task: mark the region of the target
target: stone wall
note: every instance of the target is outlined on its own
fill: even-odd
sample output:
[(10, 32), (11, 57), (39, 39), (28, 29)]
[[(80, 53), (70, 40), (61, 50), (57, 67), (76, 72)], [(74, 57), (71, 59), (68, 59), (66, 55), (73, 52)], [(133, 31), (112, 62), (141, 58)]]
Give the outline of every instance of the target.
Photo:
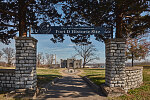
[(106, 85), (111, 88), (112, 87), (120, 88), (126, 91), (127, 93), (127, 90), (139, 87), (142, 84), (143, 80), (143, 76), (142, 74), (143, 68), (139, 67), (125, 67), (126, 55), (125, 57), (126, 45), (126, 41), (123, 39), (112, 39), (105, 41), (106, 57), (106, 64), (105, 81), (105, 85)]
[(37, 83), (36, 66), (36, 54), (37, 44), (37, 40), (31, 37), (17, 37), (16, 40), (16, 69), (0, 69), (0, 91), (8, 91), (16, 89), (28, 89), (35, 90), (36, 88)]
[(125, 55), (126, 45), (126, 41), (123, 39), (112, 39), (105, 41), (106, 59), (106, 65), (105, 80), (105, 84), (110, 87), (120, 87), (124, 88), (125, 86), (125, 62), (126, 58)]
[(0, 69), (0, 91), (9, 91), (14, 90), (15, 86), (15, 69)]
[(31, 37), (20, 37), (16, 38), (16, 61), (15, 78), (15, 88), (18, 89), (36, 89), (37, 78), (36, 71), (36, 50), (37, 40)]
[(139, 87), (143, 82), (143, 67), (127, 67), (125, 70), (126, 77), (125, 84), (125, 90), (132, 89)]

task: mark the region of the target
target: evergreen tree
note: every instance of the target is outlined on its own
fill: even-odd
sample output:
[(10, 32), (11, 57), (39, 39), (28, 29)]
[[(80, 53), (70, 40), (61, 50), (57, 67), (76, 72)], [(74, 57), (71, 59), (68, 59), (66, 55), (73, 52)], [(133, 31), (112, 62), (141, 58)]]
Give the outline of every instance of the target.
[[(116, 38), (120, 38), (135, 37), (141, 34), (145, 34), (150, 26), (150, 13), (149, 15), (150, 8), (150, 4), (149, 0), (70, 0), (67, 5), (69, 6), (64, 6), (64, 10), (69, 9), (71, 10), (64, 12), (66, 16), (67, 15), (72, 19), (76, 19), (80, 18), (77, 16), (81, 15), (86, 21), (86, 22), (91, 24), (92, 25), (99, 26), (104, 25), (113, 26), (113, 27), (115, 31), (115, 36)], [(97, 36), (96, 39), (98, 40), (103, 39), (102, 37)], [(71, 20), (72, 22), (74, 21), (72, 20)], [(84, 20), (83, 22), (85, 22)], [(71, 23), (70, 21), (69, 23)]]
[(46, 21), (52, 23), (57, 23), (59, 20), (61, 16), (57, 11), (54, 5), (54, 4), (59, 3), (57, 2), (62, 0), (1, 0), (0, 3), (0, 41), (7, 44), (9, 43), (9, 38), (13, 38), (16, 34), (18, 31), (20, 37), (25, 36), (27, 36), (27, 31), (29, 30), (29, 26), (31, 25), (35, 27), (34, 29), (36, 29), (36, 27), (39, 22), (43, 22)]

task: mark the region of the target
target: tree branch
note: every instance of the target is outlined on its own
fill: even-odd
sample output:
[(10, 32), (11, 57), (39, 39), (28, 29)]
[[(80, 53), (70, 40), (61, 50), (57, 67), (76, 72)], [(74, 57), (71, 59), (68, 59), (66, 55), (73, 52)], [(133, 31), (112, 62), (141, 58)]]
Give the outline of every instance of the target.
[(96, 57), (94, 58), (92, 58), (86, 61), (86, 63), (90, 63), (89, 62), (99, 58)]
[(4, 24), (0, 24), (0, 26), (11, 27), (18, 27), (18, 25), (12, 25)]
[(0, 13), (7, 14), (8, 14), (12, 16), (18, 17), (19, 18), (18, 14), (13, 12), (8, 11), (0, 9)]
[(35, 0), (30, 0), (24, 5), (23, 9), (26, 9), (28, 5), (34, 1)]

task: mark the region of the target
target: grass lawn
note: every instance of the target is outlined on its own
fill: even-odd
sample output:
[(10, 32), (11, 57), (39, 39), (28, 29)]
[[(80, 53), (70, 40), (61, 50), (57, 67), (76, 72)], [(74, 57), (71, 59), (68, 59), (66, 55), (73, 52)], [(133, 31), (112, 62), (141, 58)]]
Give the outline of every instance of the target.
[(86, 76), (92, 81), (96, 84), (99, 85), (103, 83), (105, 83), (105, 69), (95, 68), (85, 68), (87, 69), (82, 69), (84, 72), (80, 75), (82, 76)]
[(59, 72), (60, 69), (56, 69), (42, 68), (37, 68), (37, 83), (38, 87), (42, 87), (46, 84), (52, 80), (57, 77), (61, 77), (61, 74)]

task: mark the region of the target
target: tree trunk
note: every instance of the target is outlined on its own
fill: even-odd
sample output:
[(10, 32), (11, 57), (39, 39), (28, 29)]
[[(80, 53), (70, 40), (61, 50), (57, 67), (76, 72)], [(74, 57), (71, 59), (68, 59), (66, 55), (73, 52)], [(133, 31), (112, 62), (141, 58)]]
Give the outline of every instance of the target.
[(122, 33), (122, 16), (121, 11), (122, 13), (121, 9), (120, 9), (118, 4), (117, 3), (115, 9), (116, 7), (116, 12), (115, 10), (116, 14), (116, 20), (115, 18), (116, 22), (116, 32), (115, 37), (118, 38), (123, 38)]
[(83, 68), (85, 68), (85, 63), (86, 65), (85, 61), (86, 63), (85, 59), (85, 57), (83, 63)]
[(40, 61), (38, 59), (38, 67), (40, 67)]
[(7, 62), (9, 66), (10, 64), (11, 66), (11, 60), (9, 56), (7, 61), (9, 62)]
[(122, 35), (122, 19), (119, 14), (116, 18), (116, 38), (123, 38)]
[(83, 68), (85, 68), (85, 63), (83, 63)]
[(9, 65), (10, 61), (9, 62), (9, 57), (7, 60), (7, 64)]
[(134, 55), (132, 51), (132, 68), (134, 65)]
[(26, 10), (22, 7), (24, 7), (25, 1), (23, 0), (19, 0), (19, 37), (27, 37), (27, 33), (26, 24)]

